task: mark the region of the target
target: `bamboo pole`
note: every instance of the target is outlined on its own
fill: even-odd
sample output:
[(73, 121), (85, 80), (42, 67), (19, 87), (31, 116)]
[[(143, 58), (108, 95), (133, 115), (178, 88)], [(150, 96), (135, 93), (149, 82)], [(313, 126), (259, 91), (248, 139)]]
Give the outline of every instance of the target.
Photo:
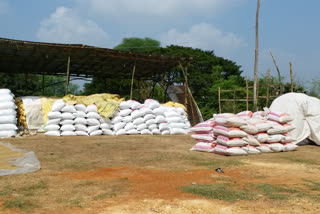
[(293, 74), (292, 69), (292, 63), (290, 60), (289, 64), (290, 66), (290, 70), (291, 84), (291, 92), (295, 91), (294, 90)]
[(269, 104), (269, 87), (270, 87), (269, 83), (270, 73), (270, 69), (268, 69), (267, 72), (267, 88), (266, 103), (267, 108)]
[(256, 111), (258, 110), (259, 93), (259, 80), (258, 78), (256, 89), (257, 87), (257, 99), (256, 104), (257, 104), (255, 112)]
[(221, 91), (219, 86), (218, 90), (218, 94), (219, 108), (219, 113), (221, 113)]
[(65, 95), (69, 94), (68, 93), (68, 89), (70, 78), (70, 56), (68, 56), (67, 67), (67, 77), (66, 82)]
[(257, 75), (258, 57), (258, 22), (259, 12), (260, 4), (260, 0), (257, 0), (257, 4), (256, 17), (256, 42), (255, 55), (254, 72), (254, 92), (253, 96), (254, 104), (254, 111), (256, 111), (257, 107)]
[(130, 95), (130, 100), (132, 100), (133, 90), (134, 77), (136, 66), (136, 60), (133, 67), (132, 78), (131, 82)]
[(249, 92), (248, 83), (247, 76), (245, 76), (246, 86), (246, 108), (247, 112), (249, 108)]
[(275, 65), (276, 69), (278, 73), (279, 85), (279, 91), (280, 95), (279, 93), (280, 96), (282, 93), (281, 84), (282, 86), (281, 81), (281, 77), (280, 72), (274, 57), (271, 51), (270, 50), (270, 54), (272, 58)]

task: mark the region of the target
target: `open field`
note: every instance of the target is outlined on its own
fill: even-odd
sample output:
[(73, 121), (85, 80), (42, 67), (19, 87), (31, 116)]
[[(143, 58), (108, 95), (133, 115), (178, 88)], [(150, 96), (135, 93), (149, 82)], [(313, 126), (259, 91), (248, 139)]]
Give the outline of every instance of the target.
[[(18, 148), (34, 151), (42, 164), (42, 169), (33, 173), (0, 177), (0, 213), (8, 214), (17, 213), (77, 213), (81, 214), (92, 213), (102, 214), (117, 213), (250, 213), (320, 213), (320, 147), (314, 146), (306, 146), (300, 147), (294, 152), (268, 154), (240, 157), (226, 157), (213, 154), (188, 151), (195, 142), (190, 136), (121, 136), (115, 137), (109, 136), (87, 137), (48, 137), (41, 135), (27, 137), (2, 140), (2, 142), (9, 142)], [(226, 173), (219, 173), (214, 170), (219, 167)]]

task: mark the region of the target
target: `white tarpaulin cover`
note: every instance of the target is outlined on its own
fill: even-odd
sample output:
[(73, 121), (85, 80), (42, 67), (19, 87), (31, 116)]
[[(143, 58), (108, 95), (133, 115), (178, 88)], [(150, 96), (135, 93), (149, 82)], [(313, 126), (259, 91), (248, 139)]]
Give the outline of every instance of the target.
[(287, 113), (293, 116), (294, 120), (290, 123), (297, 127), (289, 133), (297, 140), (292, 143), (298, 143), (303, 140), (307, 138), (314, 142), (318, 145), (320, 145), (320, 99), (313, 97), (300, 93), (287, 93), (275, 99), (272, 103), (270, 107), (270, 111), (275, 111), (280, 112)]
[(33, 130), (37, 130), (42, 127), (44, 123), (42, 105), (41, 98), (37, 96), (24, 96), (26, 97), (21, 97), (24, 107), (28, 129)]

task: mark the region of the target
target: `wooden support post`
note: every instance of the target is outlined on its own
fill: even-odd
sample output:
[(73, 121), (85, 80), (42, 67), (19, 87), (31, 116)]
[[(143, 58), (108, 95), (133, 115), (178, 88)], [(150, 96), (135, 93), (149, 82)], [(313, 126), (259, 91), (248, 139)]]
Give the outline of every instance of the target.
[(67, 66), (67, 77), (66, 82), (65, 95), (69, 94), (68, 93), (68, 89), (70, 78), (70, 56), (68, 57)]
[(136, 67), (136, 60), (133, 67), (132, 78), (131, 82), (130, 97), (130, 101), (132, 99), (133, 91), (134, 76)]
[(290, 66), (290, 70), (291, 84), (291, 92), (295, 91), (294, 90), (293, 74), (292, 69), (292, 63), (290, 60), (289, 64)]
[(246, 86), (246, 109), (248, 112), (249, 106), (249, 90), (247, 76), (245, 76)]
[(221, 91), (219, 86), (218, 90), (218, 94), (219, 108), (219, 113), (221, 113)]
[(258, 107), (259, 95), (259, 79), (258, 79), (256, 87), (257, 89), (256, 88), (257, 92), (257, 96), (256, 94), (257, 98), (256, 104), (257, 104), (255, 112), (256, 111), (258, 111)]
[(272, 58), (275, 65), (276, 69), (278, 73), (279, 85), (279, 95), (283, 94), (282, 93), (281, 85), (282, 87), (281, 80), (281, 75), (278, 67), (274, 57), (271, 51), (270, 50), (270, 54)]
[(268, 107), (269, 103), (269, 90), (270, 84), (269, 86), (270, 73), (270, 69), (268, 69), (267, 72), (267, 88), (266, 103), (266, 107)]
[(179, 62), (179, 66), (183, 74), (185, 81), (185, 101), (184, 105), (185, 105), (187, 109), (188, 107), (187, 108), (188, 104), (188, 100), (187, 102), (188, 92), (188, 87), (189, 89), (188, 84), (187, 71), (189, 64), (189, 62), (185, 68), (183, 68), (183, 67), (181, 63), (182, 62)]
[(257, 109), (257, 82), (258, 80), (257, 75), (258, 57), (258, 24), (259, 11), (260, 5), (260, 0), (257, 0), (256, 20), (256, 42), (255, 55), (254, 72), (254, 81), (253, 102), (254, 100), (253, 110), (256, 111)]
[(233, 92), (233, 112), (235, 115), (236, 111), (236, 89), (234, 89)]

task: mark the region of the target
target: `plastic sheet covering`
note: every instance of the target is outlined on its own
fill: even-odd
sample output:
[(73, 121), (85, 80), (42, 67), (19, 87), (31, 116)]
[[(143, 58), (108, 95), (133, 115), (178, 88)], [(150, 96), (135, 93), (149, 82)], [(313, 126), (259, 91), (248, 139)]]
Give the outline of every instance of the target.
[(95, 94), (87, 96), (77, 96), (70, 94), (69, 94), (64, 97), (63, 96), (63, 101), (67, 103), (68, 105), (83, 104), (87, 106), (91, 104), (95, 104), (98, 108), (98, 112), (105, 118), (110, 118), (113, 114), (118, 108), (121, 102), (124, 101), (124, 98), (120, 98), (120, 96), (116, 94), (113, 94), (104, 93), (100, 94)]
[(28, 152), (21, 149), (16, 148), (9, 143), (4, 143), (0, 142), (0, 176), (15, 174), (27, 173), (36, 171), (40, 169), (41, 167), (40, 163), (35, 154), (32, 150)]
[(42, 108), (41, 98), (37, 96), (26, 96), (21, 98), (23, 102), (23, 103), (25, 115), (28, 129), (33, 130), (38, 130), (44, 124), (44, 120)]
[(288, 133), (297, 140), (292, 143), (296, 144), (307, 138), (314, 142), (318, 145), (320, 145), (320, 99), (313, 97), (300, 93), (288, 93), (279, 97), (273, 101), (270, 107), (270, 111), (275, 111), (287, 113), (293, 116), (294, 120), (289, 124), (293, 124), (296, 128), (292, 131)]

